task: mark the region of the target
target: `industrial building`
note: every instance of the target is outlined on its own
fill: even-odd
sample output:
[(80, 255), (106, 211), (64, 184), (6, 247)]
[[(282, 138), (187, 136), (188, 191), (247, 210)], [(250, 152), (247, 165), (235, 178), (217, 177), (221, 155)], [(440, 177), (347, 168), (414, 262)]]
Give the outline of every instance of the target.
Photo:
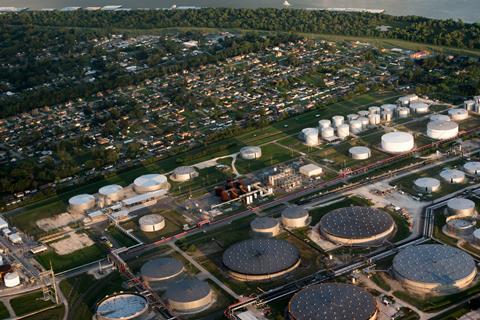
[[(258, 146), (247, 146), (240, 149), (240, 157), (246, 160), (251, 160), (258, 159), (262, 156), (262, 152), (260, 147)], [(318, 130), (317, 132), (317, 137), (318, 135)]]
[(390, 215), (378, 209), (367, 207), (361, 207), (355, 206), (336, 209), (328, 213), (321, 218), (319, 225), (319, 233), (329, 240), (335, 243), (347, 246), (366, 245), (378, 243), (382, 242), (393, 234), (395, 229), (395, 223)]
[(444, 140), (453, 138), (457, 136), (459, 131), (459, 127), (457, 123), (452, 121), (432, 121), (427, 124), (427, 136), (433, 139), (438, 140)]
[(448, 114), (453, 121), (459, 121), (466, 120), (469, 116), (468, 111), (464, 109), (450, 109), (448, 112)]
[(214, 301), (214, 296), (213, 291), (207, 282), (196, 279), (185, 279), (169, 286), (165, 294), (170, 307), (177, 312), (182, 313), (194, 313), (202, 311), (211, 306)]
[(143, 280), (150, 283), (163, 281), (170, 280), (177, 277), (183, 273), (185, 269), (182, 263), (178, 260), (173, 258), (166, 257), (164, 258), (159, 258), (149, 261), (142, 265), (140, 272)]
[(170, 178), (172, 181), (179, 182), (183, 182), (191, 180), (195, 178), (199, 175), (195, 168), (191, 166), (180, 166), (173, 170), (172, 175), (171, 173)]
[(258, 236), (267, 237), (273, 237), (277, 236), (280, 232), (280, 224), (278, 220), (274, 218), (270, 217), (257, 217), (250, 223), (251, 229), (254, 234)]
[(371, 157), (371, 152), (370, 148), (362, 146), (354, 146), (356, 147), (351, 147), (349, 150), (350, 157), (355, 160), (365, 160)]
[(389, 153), (393, 154), (406, 152), (411, 151), (414, 147), (414, 138), (412, 134), (404, 132), (390, 132), (382, 135), (381, 140), (381, 146), (383, 150)]
[(476, 264), (472, 257), (463, 251), (456, 248), (444, 245), (434, 244), (425, 244), (416, 246), (409, 246), (398, 253), (393, 260), (393, 271), (395, 276), (407, 290), (419, 294), (429, 294), (443, 295), (453, 293), (466, 288), (472, 283), (477, 273)]
[(161, 190), (161, 189), (168, 190), (170, 186), (165, 175), (159, 174), (146, 174), (148, 175), (143, 175), (139, 177), (134, 180), (133, 185), (134, 190), (138, 193), (144, 193)]
[(69, 200), (69, 208), (71, 212), (78, 213), (83, 213), (90, 209), (94, 207), (96, 203), (96, 200), (94, 196), (89, 194), (82, 194), (71, 197)]
[(102, 300), (97, 304), (96, 315), (95, 314), (97, 320), (119, 320), (142, 319), (148, 312), (149, 305), (148, 304), (147, 299), (140, 295), (131, 293), (121, 293), (108, 296)]
[(164, 217), (158, 214), (150, 214), (143, 216), (139, 219), (139, 223), (140, 229), (144, 232), (154, 232), (162, 230), (165, 226), (165, 221)]
[(463, 171), (456, 169), (445, 169), (440, 172), (440, 177), (448, 183), (453, 184), (459, 184), (464, 182), (465, 180), (465, 174)]
[(270, 238), (259, 238), (255, 239), (250, 239), (239, 242), (229, 247), (223, 254), (222, 260), (224, 265), (229, 271), (230, 276), (241, 281), (256, 281), (267, 280), (281, 276), (295, 269), (300, 263), (300, 254), (298, 249), (286, 240), (281, 240)]
[(476, 215), (475, 204), (474, 202), (468, 199), (462, 198), (456, 197), (458, 198), (453, 198), (448, 201), (447, 204), (448, 213), (452, 215), (461, 216), (472, 216)]
[(302, 228), (308, 226), (310, 222), (310, 218), (309, 214), (307, 210), (298, 206), (286, 207), (282, 212), (281, 215), (282, 224), (288, 228)]
[(377, 317), (378, 309), (374, 296), (362, 288), (353, 285), (340, 283), (323, 283), (310, 286), (303, 289), (296, 293), (291, 299), (288, 305), (288, 311), (289, 319), (300, 320), (310, 320), (314, 319), (331, 320), (375, 320)]
[(317, 176), (322, 175), (323, 171), (324, 170), (320, 167), (314, 164), (308, 164), (300, 167), (299, 170), (300, 174), (301, 174), (307, 177), (313, 177)]
[(463, 167), (466, 173), (473, 176), (480, 176), (480, 162), (472, 161), (470, 162), (465, 163)]
[(441, 184), (439, 180), (434, 178), (428, 177), (421, 177), (423, 178), (419, 178), (414, 181), (414, 188), (418, 191), (424, 193), (431, 193), (436, 192), (440, 190)]

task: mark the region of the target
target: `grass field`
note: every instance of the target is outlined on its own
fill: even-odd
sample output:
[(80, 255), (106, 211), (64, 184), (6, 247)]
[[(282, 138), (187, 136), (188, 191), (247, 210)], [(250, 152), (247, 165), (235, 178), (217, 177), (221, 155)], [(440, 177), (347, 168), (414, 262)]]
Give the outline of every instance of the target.
[(192, 192), (199, 189), (217, 184), (220, 182), (224, 181), (233, 176), (230, 172), (225, 172), (220, 170), (215, 167), (211, 167), (200, 170), (198, 170), (199, 176), (189, 181), (181, 182), (174, 182), (170, 180), (171, 187), (170, 192), (174, 194), (178, 194), (187, 192)]
[(272, 166), (276, 164), (284, 162), (290, 160), (299, 156), (299, 154), (279, 145), (275, 143), (269, 143), (269, 144), (262, 146), (262, 155), (259, 159), (251, 160), (246, 160), (238, 157), (235, 163), (235, 166), (240, 173), (244, 174)]
[(94, 244), (94, 245), (78, 250), (70, 254), (64, 255), (60, 255), (56, 253), (53, 249), (49, 249), (48, 251), (41, 253), (35, 256), (35, 258), (41, 265), (49, 270), (51, 262), (54, 272), (61, 272), (91, 262), (104, 258), (106, 255), (106, 249), (102, 245), (98, 244)]
[(1, 301), (0, 303), (0, 319), (6, 319), (10, 317), (9, 313), (7, 309), (3, 303)]
[(323, 216), (329, 212), (339, 208), (347, 207), (352, 206), (367, 206), (371, 205), (369, 201), (363, 198), (352, 196), (339, 201), (323, 207), (315, 208), (309, 211), (311, 218), (311, 224), (312, 226), (317, 224)]
[(108, 227), (108, 232), (114, 239), (118, 244), (120, 246), (129, 247), (134, 245), (138, 243), (137, 242), (114, 226), (113, 225)]
[(27, 320), (63, 320), (65, 309), (64, 305), (60, 305), (60, 306), (50, 309), (34, 315), (24, 318)]
[(54, 306), (54, 303), (50, 301), (43, 301), (43, 293), (40, 291), (36, 291), (31, 293), (30, 293), (11, 299), (10, 303), (17, 316), (20, 316), (28, 314), (38, 310), (40, 310), (50, 306)]

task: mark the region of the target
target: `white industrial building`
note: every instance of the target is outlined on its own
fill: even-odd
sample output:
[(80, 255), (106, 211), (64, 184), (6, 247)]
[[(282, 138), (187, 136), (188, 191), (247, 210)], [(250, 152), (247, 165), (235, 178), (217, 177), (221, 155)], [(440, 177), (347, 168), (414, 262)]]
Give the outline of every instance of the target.
[(320, 167), (314, 164), (309, 164), (302, 166), (299, 168), (299, 172), (304, 175), (308, 177), (312, 177), (321, 175), (323, 173), (323, 169)]

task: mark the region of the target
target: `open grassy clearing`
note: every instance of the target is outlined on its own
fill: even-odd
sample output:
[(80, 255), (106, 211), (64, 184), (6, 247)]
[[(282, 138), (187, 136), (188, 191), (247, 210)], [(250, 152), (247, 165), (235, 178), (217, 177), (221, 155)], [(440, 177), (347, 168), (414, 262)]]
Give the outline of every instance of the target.
[(121, 246), (125, 247), (129, 247), (134, 245), (138, 243), (137, 242), (127, 235), (121, 231), (113, 225), (110, 225), (107, 230), (109, 235), (111, 235), (116, 242)]
[(10, 303), (17, 316), (21, 316), (55, 305), (51, 300), (47, 301), (43, 300), (43, 293), (40, 291), (37, 291), (30, 293), (11, 299)]
[(460, 130), (469, 130), (480, 127), (480, 116), (471, 114), (469, 118), (463, 121), (461, 121), (459, 122), (459, 126)]
[(34, 315), (24, 318), (27, 320), (63, 320), (65, 309), (64, 305), (60, 305), (60, 306), (50, 309)]
[(259, 159), (251, 160), (246, 160), (238, 157), (235, 163), (235, 166), (239, 173), (244, 174), (258, 170), (278, 164), (290, 160), (299, 156), (299, 154), (293, 151), (279, 145), (275, 143), (269, 143), (269, 144), (262, 146), (262, 155)]
[(293, 136), (289, 136), (285, 138), (278, 140), (277, 142), (282, 145), (293, 149), (299, 152), (307, 154), (314, 152), (318, 150), (318, 147), (310, 147), (305, 145), (304, 142), (299, 139), (297, 135), (294, 134)]
[(198, 170), (199, 176), (191, 180), (183, 182), (176, 182), (169, 180), (171, 187), (170, 191), (174, 194), (178, 194), (183, 193), (189, 191), (189, 192), (211, 186), (223, 181), (233, 176), (230, 172), (225, 172), (215, 167), (210, 167), (200, 170)]
[(5, 303), (0, 302), (0, 319), (6, 319), (10, 317), (8, 310), (4, 304)]

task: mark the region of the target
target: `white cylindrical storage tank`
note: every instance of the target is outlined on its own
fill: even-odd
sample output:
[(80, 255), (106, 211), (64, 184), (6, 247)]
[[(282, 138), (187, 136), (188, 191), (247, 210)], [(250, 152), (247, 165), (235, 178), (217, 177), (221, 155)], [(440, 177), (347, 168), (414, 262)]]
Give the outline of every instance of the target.
[(343, 124), (337, 127), (337, 134), (340, 139), (344, 139), (347, 138), (350, 134), (349, 125), (347, 124)]
[(357, 120), (359, 117), (359, 115), (357, 114), (348, 114), (347, 117), (347, 119), (349, 123), (353, 120)]
[(480, 246), (480, 229), (476, 229), (473, 234), (473, 241), (474, 245), (479, 246)]
[(393, 119), (393, 112), (389, 111), (383, 111), (382, 114), (382, 120), (385, 122), (391, 122)]
[(319, 144), (318, 137), (318, 129), (314, 128), (306, 128), (302, 130), (303, 138), (304, 136), (304, 141), (307, 146), (316, 146)]
[(147, 214), (149, 215), (142, 216), (139, 220), (140, 229), (144, 232), (154, 232), (162, 230), (165, 226), (165, 221), (164, 217), (158, 214)]
[(475, 101), (473, 100), (466, 100), (464, 103), (464, 109), (468, 111), (474, 111), (475, 105)]
[(327, 127), (329, 128), (324, 128), (321, 133), (322, 138), (324, 139), (328, 139), (334, 137), (334, 129), (331, 127)]
[(461, 121), (467, 119), (469, 116), (468, 111), (464, 109), (450, 109), (448, 112), (448, 114), (453, 121)]
[(343, 124), (344, 122), (344, 117), (342, 116), (338, 115), (333, 117), (332, 118), (332, 122), (334, 127), (336, 128)]
[(370, 114), (368, 118), (371, 125), (379, 125), (381, 121), (381, 115), (378, 113), (374, 113), (376, 114)]
[(74, 212), (82, 213), (94, 207), (96, 202), (95, 197), (89, 194), (81, 194), (70, 198), (69, 201), (70, 210)]
[(448, 212), (452, 215), (467, 216), (471, 216), (475, 215), (475, 203), (472, 201), (468, 199), (462, 198), (456, 197), (458, 198), (453, 198), (448, 201), (447, 204)]
[(213, 302), (213, 292), (208, 283), (197, 279), (185, 279), (169, 286), (165, 294), (170, 307), (176, 311), (181, 312), (197, 312), (202, 311), (209, 307)]
[(352, 158), (352, 159), (359, 160), (363, 160), (367, 159), (371, 157), (371, 150), (367, 147), (361, 146), (357, 146), (349, 149), (349, 153)]
[(381, 110), (381, 108), (377, 106), (372, 106), (368, 108), (369, 114), (380, 114)]
[[(198, 173), (193, 166), (180, 166), (173, 170), (172, 174), (170, 175), (170, 179), (177, 182), (183, 182), (188, 181), (198, 176)], [(245, 147), (240, 150), (240, 154), (242, 158), (247, 159), (254, 159), (258, 154), (256, 149), (250, 149), (255, 147)], [(261, 156), (261, 150), (260, 153)]]
[(100, 188), (98, 192), (100, 196), (102, 196), (107, 202), (115, 202), (121, 200), (123, 197), (123, 187), (119, 185), (115, 184), (111, 184), (113, 185), (108, 185)]
[(148, 312), (149, 308), (148, 302), (146, 298), (136, 293), (119, 293), (106, 297), (98, 303), (94, 319), (99, 320), (126, 320), (143, 319)]
[(169, 185), (167, 179), (167, 177), (161, 174), (147, 174), (139, 177), (134, 180), (133, 185), (134, 190), (138, 193), (143, 193), (160, 190), (161, 189), (168, 189)]
[(444, 140), (453, 138), (457, 136), (459, 129), (458, 124), (452, 121), (432, 121), (427, 124), (427, 136), (433, 139), (440, 140)]
[(449, 116), (440, 114), (433, 114), (429, 116), (430, 121), (449, 121), (451, 120)]
[(410, 114), (410, 109), (406, 107), (399, 107), (397, 110), (398, 117), (401, 118), (407, 118)]
[(441, 171), (439, 175), (444, 180), (448, 183), (455, 184), (463, 183), (465, 180), (465, 174), (463, 171), (456, 169), (446, 169), (442, 171)]
[(240, 154), (242, 158), (248, 160), (252, 160), (260, 158), (262, 156), (262, 152), (260, 147), (258, 146), (248, 146), (240, 149)]
[(414, 186), (417, 191), (426, 193), (430, 193), (438, 191), (440, 188), (440, 181), (434, 178), (426, 177), (422, 178), (419, 178), (414, 181)]
[(278, 220), (274, 218), (270, 217), (256, 217), (250, 224), (251, 228), (252, 232), (253, 232), (257, 235), (265, 237), (273, 237), (277, 236), (280, 232), (280, 224)]
[(358, 120), (361, 122), (363, 130), (364, 129), (366, 129), (368, 127), (369, 123), (369, 119), (366, 117), (360, 117)]
[(384, 151), (391, 153), (401, 153), (411, 151), (414, 147), (414, 137), (410, 133), (402, 132), (393, 132), (385, 134), (381, 137), (381, 146)]
[(478, 176), (480, 175), (480, 162), (472, 161), (464, 164), (463, 168), (466, 173), (471, 175)]
[(309, 222), (309, 214), (307, 210), (301, 207), (288, 207), (283, 210), (281, 215), (282, 223), (285, 227), (294, 228), (300, 228), (308, 226)]
[(421, 102), (413, 102), (415, 103), (411, 103), (410, 106), (409, 106), (413, 114), (424, 114), (429, 112), (429, 105)]
[(9, 272), (4, 275), (4, 281), (5, 287), (10, 288), (12, 288), (18, 286), (20, 283), (20, 278), (18, 273), (16, 272)]
[(170, 257), (163, 257), (150, 260), (143, 264), (140, 272), (143, 280), (150, 283), (165, 281), (171, 279), (176, 278), (184, 272), (185, 268), (182, 263), (178, 260)]
[(385, 112), (395, 113), (396, 109), (397, 109), (397, 105), (393, 104), (385, 104), (381, 106), (381, 110)]
[(361, 132), (362, 130), (362, 122), (358, 120), (353, 120), (355, 121), (350, 122), (350, 129), (352, 133), (356, 134)]
[(356, 113), (361, 117), (368, 117), (369, 113), (369, 111), (365, 110), (361, 110)]
[(327, 119), (323, 119), (319, 121), (319, 125), (320, 131), (325, 128), (331, 127), (331, 121)]

